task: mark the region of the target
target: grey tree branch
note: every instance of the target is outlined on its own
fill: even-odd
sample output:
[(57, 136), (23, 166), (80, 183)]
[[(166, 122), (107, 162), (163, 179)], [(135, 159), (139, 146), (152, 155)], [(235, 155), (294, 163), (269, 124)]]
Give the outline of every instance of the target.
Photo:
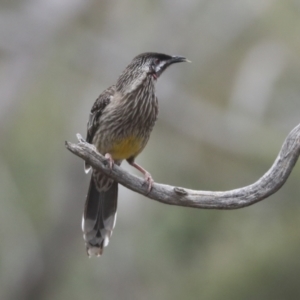
[(162, 184), (154, 183), (151, 191), (148, 193), (146, 184), (143, 179), (129, 173), (120, 167), (115, 165), (111, 171), (107, 163), (107, 159), (96, 151), (94, 146), (85, 142), (78, 133), (77, 136), (79, 143), (75, 144), (66, 141), (66, 146), (71, 152), (85, 160), (94, 168), (99, 170), (126, 187), (147, 197), (166, 204), (190, 207), (210, 209), (236, 209), (249, 206), (266, 198), (280, 189), (287, 179), (296, 163), (300, 153), (300, 123), (288, 135), (275, 161), (270, 169), (260, 178), (253, 184), (237, 189), (226, 191), (216, 191), (218, 192), (194, 190)]

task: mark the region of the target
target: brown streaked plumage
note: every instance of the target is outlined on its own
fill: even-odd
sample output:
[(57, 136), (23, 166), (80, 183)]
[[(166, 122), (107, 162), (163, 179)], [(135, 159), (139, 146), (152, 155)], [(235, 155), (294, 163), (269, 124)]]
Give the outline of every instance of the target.
[[(98, 151), (107, 157), (111, 165), (115, 164), (120, 165), (123, 159), (143, 173), (148, 184), (149, 192), (153, 181), (150, 173), (134, 162), (136, 156), (143, 150), (147, 143), (158, 115), (158, 102), (155, 93), (155, 83), (157, 79), (167, 67), (174, 63), (187, 62), (186, 58), (179, 56), (173, 56), (157, 53), (144, 53), (135, 57), (120, 76), (116, 84), (105, 90), (94, 103), (90, 113), (87, 129), (87, 142), (94, 144)], [(88, 255), (101, 255), (104, 247), (108, 244), (116, 219), (118, 184), (98, 171), (93, 170), (82, 222), (82, 227)], [(85, 169), (87, 173), (91, 167), (86, 164)]]

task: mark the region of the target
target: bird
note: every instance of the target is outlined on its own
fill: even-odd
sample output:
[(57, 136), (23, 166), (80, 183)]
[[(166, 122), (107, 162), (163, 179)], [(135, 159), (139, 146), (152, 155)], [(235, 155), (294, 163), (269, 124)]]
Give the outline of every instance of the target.
[[(172, 64), (191, 61), (182, 56), (151, 52), (147, 52), (136, 56), (120, 75), (116, 83), (103, 91), (93, 104), (88, 118), (86, 141), (95, 146), (96, 150), (106, 158), (111, 169), (115, 165), (119, 165), (125, 160), (144, 175), (148, 191), (152, 188), (153, 180), (151, 174), (141, 166), (135, 162), (135, 158), (142, 152), (148, 141), (158, 115), (158, 102), (155, 91), (155, 84), (162, 73)], [(107, 246), (116, 222), (118, 195), (118, 183), (97, 170), (93, 169), (84, 208), (82, 220), (82, 230), (88, 256), (102, 256), (103, 248)], [(85, 162), (85, 173), (89, 172), (92, 167)]]

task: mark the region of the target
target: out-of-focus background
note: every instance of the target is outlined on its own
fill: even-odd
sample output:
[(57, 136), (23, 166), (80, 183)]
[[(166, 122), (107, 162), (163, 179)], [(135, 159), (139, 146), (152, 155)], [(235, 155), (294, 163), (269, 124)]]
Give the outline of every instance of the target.
[[(175, 65), (165, 72), (157, 84), (157, 93), (160, 103), (160, 116), (148, 145), (137, 161), (150, 171), (157, 182), (205, 190), (227, 190), (250, 184), (258, 179), (272, 164), (288, 132), (299, 123), (300, 93), (300, 2), (296, 0), (224, 0), (149, 1), (45, 0), (5, 0), (0, 3), (0, 290), (0, 299), (129, 299), (231, 299), (300, 299), (300, 208), (299, 165), (294, 171), (282, 189), (268, 199), (251, 207), (233, 211), (208, 211), (163, 205), (125, 189), (120, 188), (118, 218), (111, 242), (100, 259), (87, 259), (80, 224), (89, 178), (83, 172), (83, 162), (65, 149), (64, 140), (76, 141), (75, 133), (85, 134), (87, 117), (92, 104), (103, 89), (116, 82), (117, 77), (135, 55), (148, 50), (183, 55), (194, 63)], [(124, 162), (123, 167), (135, 173)]]

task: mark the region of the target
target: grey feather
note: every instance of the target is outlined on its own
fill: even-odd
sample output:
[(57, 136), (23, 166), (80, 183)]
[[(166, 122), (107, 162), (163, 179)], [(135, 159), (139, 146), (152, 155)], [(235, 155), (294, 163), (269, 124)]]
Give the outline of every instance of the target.
[(94, 178), (92, 176), (91, 180), (86, 202), (85, 207), (82, 223), (83, 236), (86, 243), (87, 252), (89, 256), (95, 255), (100, 256), (103, 252), (103, 248), (108, 245), (109, 239), (112, 234), (113, 229), (115, 225), (116, 219), (117, 206), (118, 188), (118, 183), (113, 181), (110, 186), (106, 191), (98, 191)]

